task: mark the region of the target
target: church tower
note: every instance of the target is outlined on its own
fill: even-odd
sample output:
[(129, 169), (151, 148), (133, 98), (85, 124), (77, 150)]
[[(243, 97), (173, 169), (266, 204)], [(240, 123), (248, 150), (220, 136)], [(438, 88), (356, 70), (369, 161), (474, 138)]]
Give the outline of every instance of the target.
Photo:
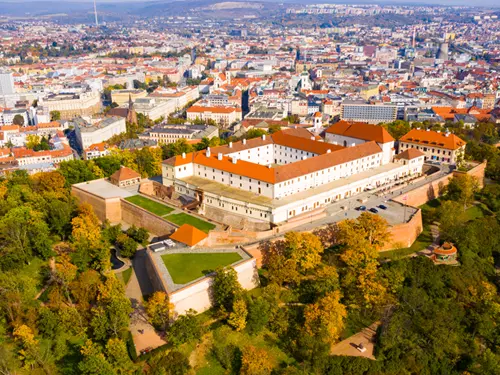
[(127, 116), (126, 121), (133, 124), (137, 124), (137, 115), (134, 108), (132, 98), (131, 100), (131, 96), (129, 93), (129, 102)]

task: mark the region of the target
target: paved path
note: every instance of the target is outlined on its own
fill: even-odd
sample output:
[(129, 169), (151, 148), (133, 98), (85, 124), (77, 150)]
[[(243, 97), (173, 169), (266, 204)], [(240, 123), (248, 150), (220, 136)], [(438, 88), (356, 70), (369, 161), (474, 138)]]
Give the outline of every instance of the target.
[[(363, 357), (375, 360), (375, 357), (373, 356), (374, 346), (376, 331), (381, 322), (376, 322), (354, 335), (342, 341), (335, 345), (331, 349), (331, 355), (341, 355), (348, 356)], [(367, 351), (363, 352), (359, 351), (357, 348), (359, 344), (363, 344)]]
[(149, 279), (145, 265), (145, 250), (139, 250), (136, 254), (132, 261), (134, 271), (126, 288), (126, 296), (131, 300), (133, 309), (130, 321), (130, 329), (138, 355), (143, 350), (147, 348), (155, 348), (166, 344), (162, 337), (156, 332), (152, 325), (148, 322), (143, 303), (143, 295), (153, 293), (154, 290)]

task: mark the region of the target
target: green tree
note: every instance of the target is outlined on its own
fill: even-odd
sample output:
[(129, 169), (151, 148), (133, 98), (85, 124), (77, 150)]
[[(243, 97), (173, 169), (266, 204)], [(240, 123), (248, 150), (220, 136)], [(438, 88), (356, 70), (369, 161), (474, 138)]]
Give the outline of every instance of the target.
[(235, 298), (241, 294), (242, 290), (241, 286), (238, 281), (237, 272), (231, 267), (226, 268), (218, 267), (215, 271), (212, 284), (212, 296), (215, 308), (226, 311), (231, 311)]
[(61, 113), (58, 111), (51, 111), (50, 114), (51, 121), (59, 121), (61, 118)]
[(246, 318), (248, 314), (247, 306), (245, 301), (241, 298), (234, 301), (232, 311), (229, 315), (228, 324), (233, 327), (237, 331), (242, 331), (246, 326)]
[(267, 324), (270, 318), (270, 313), (271, 307), (268, 301), (262, 297), (258, 297), (249, 304), (247, 324), (247, 329), (253, 334), (258, 334)]
[(137, 243), (134, 239), (130, 238), (127, 234), (122, 233), (117, 236), (116, 240), (116, 244), (120, 251), (120, 255), (127, 258), (130, 258), (134, 256), (137, 250)]
[(117, 374), (134, 374), (136, 369), (135, 364), (131, 361), (127, 351), (126, 345), (124, 341), (118, 338), (110, 338), (107, 343), (105, 349), (107, 360)]
[(23, 116), (19, 114), (16, 114), (13, 119), (13, 123), (14, 125), (23, 126), (25, 121)]
[(170, 327), (168, 333), (168, 340), (172, 345), (177, 346), (189, 341), (200, 340), (203, 330), (201, 325), (199, 321), (196, 316), (196, 311), (190, 309), (184, 315), (180, 315), (174, 322)]
[(107, 360), (100, 346), (94, 343), (88, 339), (81, 349), (81, 355), (83, 356), (83, 360), (77, 365), (81, 373), (85, 375), (116, 375), (117, 373), (113, 368), (113, 367)]
[(447, 197), (462, 204), (464, 212), (466, 210), (473, 200), (475, 195), (479, 190), (479, 182), (477, 177), (465, 174), (461, 174), (450, 179), (449, 183), (447, 187)]

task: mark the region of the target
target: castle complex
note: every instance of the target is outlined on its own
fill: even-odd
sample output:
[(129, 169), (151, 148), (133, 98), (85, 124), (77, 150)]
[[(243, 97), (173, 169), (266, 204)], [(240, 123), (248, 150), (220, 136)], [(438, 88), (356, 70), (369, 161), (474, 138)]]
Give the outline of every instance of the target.
[(250, 222), (259, 223), (277, 224), (365, 191), (394, 184), (399, 179), (421, 174), (424, 161), (423, 153), (416, 150), (395, 156), (394, 139), (380, 126), (362, 124), (347, 134), (333, 126), (326, 130), (326, 142), (304, 129), (287, 129), (255, 139), (246, 140), (187, 154), (176, 156), (164, 161), (162, 167), (163, 184), (172, 187), (178, 195), (187, 200), (197, 200), (200, 213), (217, 211), (221, 214), (242, 216)]

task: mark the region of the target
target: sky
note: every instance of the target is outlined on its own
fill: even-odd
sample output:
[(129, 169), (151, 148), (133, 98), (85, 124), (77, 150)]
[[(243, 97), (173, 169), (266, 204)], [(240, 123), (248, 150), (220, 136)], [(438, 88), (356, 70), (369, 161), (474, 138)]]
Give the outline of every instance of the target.
[[(477, 0), (472, 2), (469, 0), (382, 0), (370, 1), (375, 4), (389, 4), (393, 3), (398, 4), (425, 4), (450, 5), (496, 6), (500, 8), (500, 0)], [(353, 1), (345, 0), (346, 1), (338, 0), (316, 0), (318, 1), (310, 0), (259, 0), (269, 2), (292, 3), (331, 3), (354, 4), (368, 3), (367, 0), (360, 1), (352, 0)], [(97, 3), (102, 3), (106, 2), (110, 3), (137, 2), (143, 2), (150, 1), (161, 2), (161, 0), (96, 0)], [(14, 2), (18, 3), (27, 2), (40, 2), (55, 1), (53, 0), (0, 0), (0, 2)], [(93, 0), (65, 0), (63, 1), (78, 2), (88, 2), (92, 4)], [(220, 2), (230, 1), (232, 0), (220, 0)], [(172, 0), (168, 0), (164, 2), (171, 2)], [(183, 0), (173, 0), (175, 1), (185, 1)], [(252, 1), (250, 0), (240, 0), (243, 1)]]

